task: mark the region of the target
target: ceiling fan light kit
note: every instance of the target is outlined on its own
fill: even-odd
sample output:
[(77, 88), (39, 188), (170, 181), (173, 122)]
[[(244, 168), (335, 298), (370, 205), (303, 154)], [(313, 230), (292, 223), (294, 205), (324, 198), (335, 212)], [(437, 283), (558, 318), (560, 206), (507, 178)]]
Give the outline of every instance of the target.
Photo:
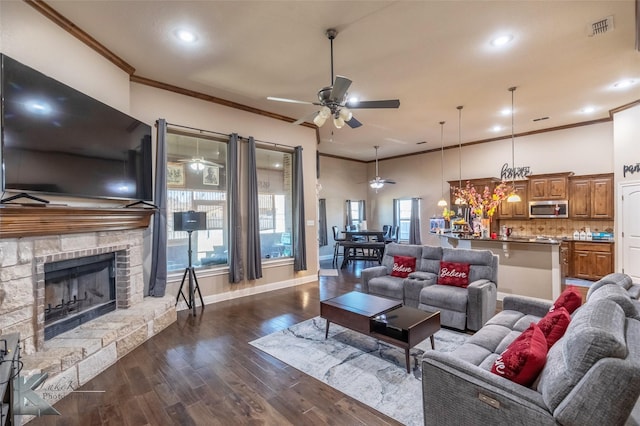
[(382, 108), (398, 108), (400, 104), (399, 99), (387, 100), (365, 101), (356, 101), (352, 102), (348, 101), (348, 90), (352, 82), (350, 79), (342, 76), (334, 76), (333, 61), (333, 41), (337, 35), (337, 30), (333, 29), (328, 29), (325, 33), (330, 42), (331, 48), (331, 85), (320, 89), (317, 94), (318, 102), (310, 102), (284, 98), (274, 97), (267, 97), (267, 99), (275, 101), (314, 105), (321, 106), (320, 110), (312, 115), (295, 121), (294, 124), (300, 124), (313, 116), (313, 123), (318, 127), (322, 127), (330, 116), (333, 116), (333, 123), (336, 128), (340, 129), (346, 124), (352, 128), (356, 128), (362, 125), (353, 115), (351, 109)]

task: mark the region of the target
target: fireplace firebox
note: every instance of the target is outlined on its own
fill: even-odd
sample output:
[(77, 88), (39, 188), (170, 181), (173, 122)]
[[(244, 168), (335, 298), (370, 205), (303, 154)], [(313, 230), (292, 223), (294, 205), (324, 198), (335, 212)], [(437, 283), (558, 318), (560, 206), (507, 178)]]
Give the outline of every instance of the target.
[(45, 280), (44, 333), (45, 341), (59, 334), (70, 330), (82, 324), (116, 309), (116, 290), (115, 253), (107, 253), (92, 256), (88, 256), (44, 264)]

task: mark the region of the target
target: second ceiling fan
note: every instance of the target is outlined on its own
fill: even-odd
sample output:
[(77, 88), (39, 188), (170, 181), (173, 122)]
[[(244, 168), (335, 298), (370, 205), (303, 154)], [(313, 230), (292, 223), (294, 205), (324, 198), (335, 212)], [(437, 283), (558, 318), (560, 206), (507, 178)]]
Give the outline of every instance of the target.
[(333, 63), (333, 41), (337, 35), (337, 30), (333, 29), (327, 29), (326, 35), (330, 41), (331, 47), (331, 86), (324, 87), (317, 92), (318, 102), (313, 102), (303, 101), (285, 98), (269, 97), (267, 99), (276, 101), (294, 103), (316, 105), (322, 107), (318, 110), (294, 122), (294, 124), (300, 124), (310, 119), (319, 127), (323, 126), (327, 119), (332, 118), (336, 128), (342, 128), (345, 123), (352, 128), (356, 128), (362, 125), (353, 115), (351, 109), (392, 108), (398, 108), (400, 104), (399, 99), (388, 100), (366, 101), (350, 102), (347, 98), (348, 94), (347, 92), (352, 82), (350, 79), (342, 76), (334, 76)]

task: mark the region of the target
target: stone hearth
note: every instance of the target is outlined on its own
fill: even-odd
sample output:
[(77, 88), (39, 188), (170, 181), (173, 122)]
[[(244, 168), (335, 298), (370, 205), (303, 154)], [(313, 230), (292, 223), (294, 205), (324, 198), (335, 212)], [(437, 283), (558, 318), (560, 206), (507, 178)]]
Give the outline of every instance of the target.
[[(89, 381), (139, 345), (161, 331), (176, 320), (175, 300), (168, 296), (162, 298), (144, 297), (143, 258), (143, 227), (138, 226), (134, 229), (115, 230), (8, 238), (0, 238), (0, 334), (20, 332), (24, 367), (20, 375), (27, 376), (34, 373), (45, 372), (50, 375), (38, 391), (45, 400), (53, 403)], [(94, 319), (76, 328), (44, 341), (44, 263), (52, 262), (104, 253), (116, 253), (116, 310)]]

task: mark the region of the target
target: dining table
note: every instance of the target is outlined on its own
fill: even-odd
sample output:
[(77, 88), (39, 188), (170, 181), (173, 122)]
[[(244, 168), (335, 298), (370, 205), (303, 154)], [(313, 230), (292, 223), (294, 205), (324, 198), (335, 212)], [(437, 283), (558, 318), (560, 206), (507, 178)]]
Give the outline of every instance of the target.
[(341, 242), (343, 249), (343, 261), (340, 268), (345, 268), (350, 261), (360, 260), (371, 261), (376, 261), (380, 264), (384, 253), (385, 245), (384, 231), (368, 230), (360, 230), (358, 231), (345, 231), (345, 241)]

